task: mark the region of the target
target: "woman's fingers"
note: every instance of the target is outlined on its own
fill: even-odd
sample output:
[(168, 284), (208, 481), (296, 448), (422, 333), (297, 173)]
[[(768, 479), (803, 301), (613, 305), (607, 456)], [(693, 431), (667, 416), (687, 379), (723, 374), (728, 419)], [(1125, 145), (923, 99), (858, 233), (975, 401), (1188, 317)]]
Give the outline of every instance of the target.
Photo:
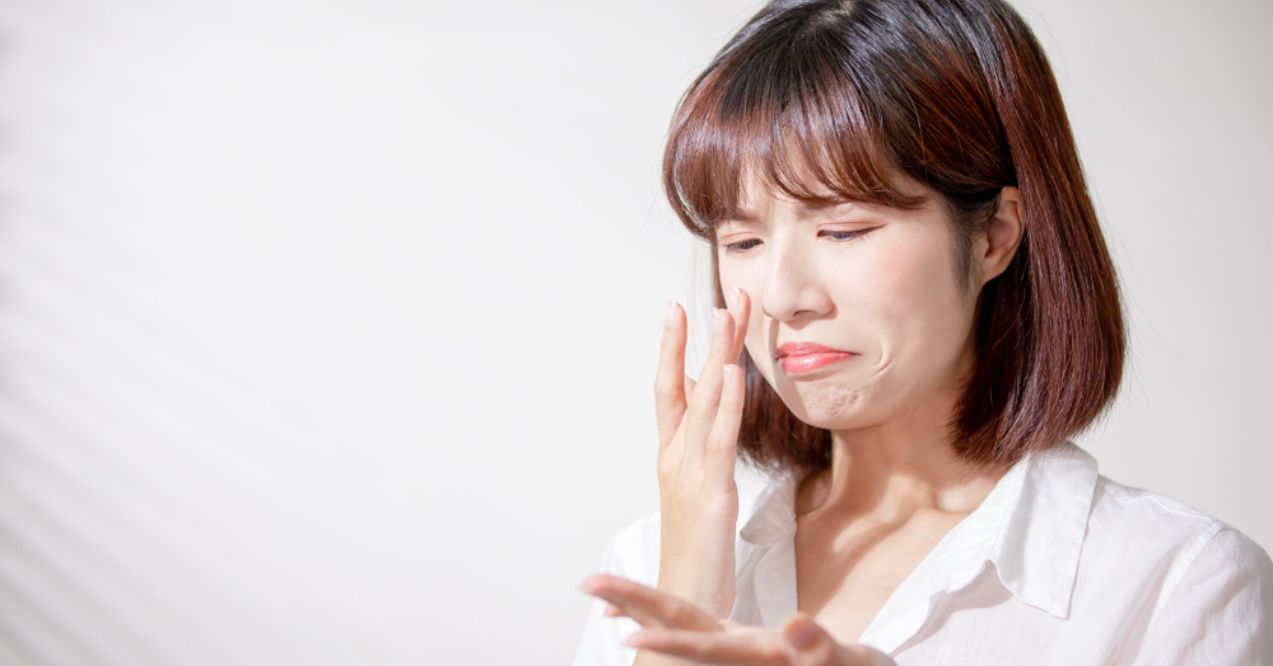
[(749, 294), (741, 288), (736, 288), (735, 300), (731, 305), (731, 311), (735, 315), (736, 322), (734, 343), (731, 349), (731, 362), (739, 362), (745, 345), (746, 335), (750, 319), (751, 303)]
[(628, 646), (687, 658), (699, 662), (708, 662), (716, 664), (762, 665), (787, 666), (793, 663), (793, 651), (778, 633), (760, 627), (742, 626), (726, 632), (710, 632), (665, 628), (647, 628), (632, 634), (627, 641)]
[(610, 607), (613, 611), (607, 612), (607, 616), (612, 617), (626, 616), (631, 618), (644, 628), (649, 629), (657, 629), (666, 628), (666, 626), (661, 618), (647, 611), (644, 607), (628, 605), (616, 605), (611, 602)]
[(704, 444), (716, 415), (722, 387), (721, 380), (723, 365), (728, 362), (733, 340), (734, 319), (727, 310), (715, 309), (713, 313), (713, 334), (710, 353), (686, 408), (686, 438), (691, 444), (687, 446), (686, 457), (701, 461), (705, 448)]
[(646, 627), (630, 635), (626, 642), (628, 646), (715, 664), (803, 666), (896, 666), (896, 662), (886, 654), (863, 644), (842, 645), (807, 615), (800, 614), (787, 622), (780, 632), (758, 626), (729, 623), (719, 632), (687, 630), (673, 627)]
[(750, 298), (741, 288), (737, 287), (728, 311), (735, 329), (726, 346), (724, 358), (727, 362), (721, 367), (721, 390), (714, 418), (706, 440), (708, 466), (727, 479), (733, 479), (736, 456), (736, 449), (745, 398), (745, 374), (740, 365), (750, 311)]
[(605, 600), (645, 626), (659, 626), (700, 631), (719, 631), (724, 627), (717, 619), (702, 609), (684, 600), (625, 578), (608, 574), (595, 574), (585, 579), (581, 587), (587, 593)]
[(688, 393), (684, 364), (686, 333), (684, 312), (678, 304), (669, 302), (664, 324), (659, 361), (655, 384), (655, 397), (660, 446), (664, 447), (673, 439), (686, 408), (686, 397)]
[(709, 450), (708, 466), (728, 478), (733, 478), (736, 455), (736, 449), (745, 397), (744, 372), (739, 365), (731, 363), (723, 367), (723, 384), (717, 412), (708, 437), (707, 446)]
[(863, 644), (844, 645), (837, 642), (823, 627), (819, 625), (807, 614), (800, 612), (788, 619), (779, 632), (795, 654), (792, 663), (796, 666), (826, 665), (831, 666), (880, 666), (889, 665), (896, 666), (896, 662), (886, 654)]
[[(714, 309), (713, 314), (713, 332), (709, 357), (697, 382), (685, 373), (685, 354), (688, 335), (684, 310), (671, 301), (666, 314), (655, 386), (657, 417), (661, 449), (675, 440), (679, 429), (685, 429), (681, 436), (690, 442), (700, 443), (712, 436), (723, 388), (723, 365), (740, 361), (750, 315), (750, 296), (741, 289), (736, 289), (727, 309)], [(709, 445), (688, 446), (690, 455), (681, 457), (681, 461), (700, 459)], [(695, 388), (702, 384), (707, 390), (696, 393)], [(719, 436), (730, 437), (726, 431)], [(738, 436), (734, 432), (731, 442)]]

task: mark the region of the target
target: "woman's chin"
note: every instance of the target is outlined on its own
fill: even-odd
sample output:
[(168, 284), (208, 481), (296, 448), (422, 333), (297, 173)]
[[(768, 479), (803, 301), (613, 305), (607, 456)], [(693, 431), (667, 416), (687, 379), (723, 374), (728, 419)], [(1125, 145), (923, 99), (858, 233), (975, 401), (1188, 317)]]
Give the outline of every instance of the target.
[(822, 390), (803, 393), (792, 400), (784, 399), (785, 403), (794, 416), (804, 423), (815, 427), (832, 430), (840, 430), (864, 427), (869, 424), (869, 416), (857, 393), (849, 391), (830, 391)]

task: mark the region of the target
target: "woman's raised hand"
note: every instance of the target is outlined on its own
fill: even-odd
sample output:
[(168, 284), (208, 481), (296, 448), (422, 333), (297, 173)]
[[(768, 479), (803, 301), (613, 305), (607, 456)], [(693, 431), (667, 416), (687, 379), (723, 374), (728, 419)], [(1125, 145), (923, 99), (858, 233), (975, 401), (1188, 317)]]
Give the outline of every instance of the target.
[(678, 305), (670, 304), (664, 329), (655, 392), (660, 444), (658, 462), (661, 514), (661, 544), (658, 589), (692, 603), (717, 618), (727, 618), (732, 610), (734, 595), (734, 544), (739, 505), (734, 474), (737, 442), (745, 394), (743, 371), (737, 363), (742, 350), (750, 314), (750, 297), (739, 288), (729, 310), (717, 309), (713, 312), (714, 330), (709, 356), (697, 382), (685, 376), (684, 362), (687, 334), (685, 313)]

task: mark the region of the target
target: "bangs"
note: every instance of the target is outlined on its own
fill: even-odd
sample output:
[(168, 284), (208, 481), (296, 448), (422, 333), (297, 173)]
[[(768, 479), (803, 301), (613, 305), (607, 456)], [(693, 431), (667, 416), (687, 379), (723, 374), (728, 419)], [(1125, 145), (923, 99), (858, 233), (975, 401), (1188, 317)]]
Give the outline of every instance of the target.
[(754, 179), (768, 191), (778, 191), (797, 201), (818, 205), (856, 201), (910, 210), (922, 205), (927, 198), (904, 193), (895, 185), (896, 160), (883, 136), (881, 119), (863, 99), (849, 67), (842, 64), (849, 56), (832, 40), (821, 40), (815, 33), (768, 43), (758, 36), (753, 47), (734, 49), (691, 88), (679, 107), (664, 154), (664, 185), (674, 210), (692, 233), (710, 240), (719, 221), (736, 216), (749, 183)]

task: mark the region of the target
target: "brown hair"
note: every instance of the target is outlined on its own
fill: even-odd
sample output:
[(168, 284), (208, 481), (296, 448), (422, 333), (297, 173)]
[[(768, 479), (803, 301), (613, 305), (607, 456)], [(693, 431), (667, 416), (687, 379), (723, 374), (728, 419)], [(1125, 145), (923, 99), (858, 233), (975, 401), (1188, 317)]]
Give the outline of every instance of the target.
[[(750, 168), (793, 199), (822, 203), (838, 197), (909, 209), (923, 202), (898, 190), (893, 174), (902, 174), (938, 192), (951, 215), (960, 277), (971, 276), (971, 238), (994, 218), (1001, 188), (1013, 185), (1021, 190), (1024, 236), (1007, 270), (984, 285), (977, 299), (976, 363), (948, 425), (955, 455), (967, 464), (1013, 463), (1029, 450), (1045, 450), (1085, 428), (1105, 410), (1118, 391), (1126, 352), (1124, 319), (1115, 272), (1091, 202), (1059, 90), (1042, 49), (1021, 17), (1001, 0), (832, 0), (811, 2), (771, 1), (737, 32), (685, 92), (673, 116), (663, 162), (663, 186), (673, 209), (691, 233), (715, 245), (715, 223), (734, 212)], [(830, 432), (799, 421), (770, 387), (744, 350), (739, 362), (745, 371), (747, 395), (739, 443), (740, 457), (761, 469), (822, 469), (830, 462)], [(712, 252), (714, 303), (724, 308), (716, 251)], [(834, 195), (820, 194), (800, 177), (803, 169)]]

